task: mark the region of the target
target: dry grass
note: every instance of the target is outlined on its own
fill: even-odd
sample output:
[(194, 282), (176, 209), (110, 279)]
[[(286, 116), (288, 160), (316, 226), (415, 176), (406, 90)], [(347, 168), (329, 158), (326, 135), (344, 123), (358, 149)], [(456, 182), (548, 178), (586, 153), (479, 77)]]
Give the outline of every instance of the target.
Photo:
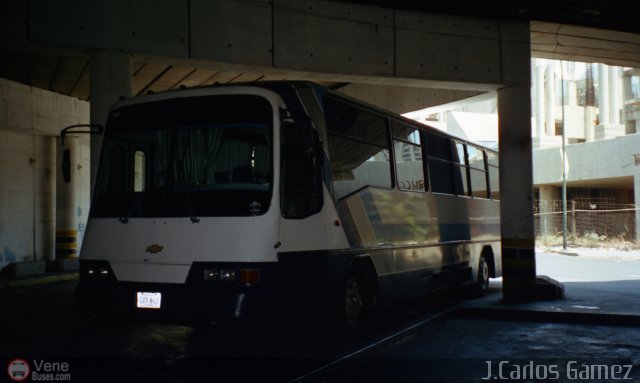
[[(577, 237), (569, 236), (567, 239), (569, 247), (598, 248), (613, 248), (623, 250), (640, 250), (640, 242), (631, 242), (626, 240), (621, 237), (614, 237), (610, 238), (593, 233), (589, 233), (581, 237)], [(543, 247), (549, 247), (562, 246), (563, 242), (562, 236), (541, 236), (536, 238), (536, 246)]]

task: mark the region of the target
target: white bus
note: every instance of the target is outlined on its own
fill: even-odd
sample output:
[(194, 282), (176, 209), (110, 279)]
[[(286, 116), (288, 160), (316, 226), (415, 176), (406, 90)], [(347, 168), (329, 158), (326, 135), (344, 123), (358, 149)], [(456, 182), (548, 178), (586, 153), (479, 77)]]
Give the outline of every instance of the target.
[(76, 292), (76, 305), (83, 316), (115, 315), (155, 320), (168, 317), (188, 321), (267, 321), (275, 315), (332, 314), (348, 327), (355, 327), (376, 307), (420, 297), (431, 290), (467, 284), (482, 294), (488, 287), (489, 278), (501, 274), (497, 153), (308, 82), (267, 82), (176, 90), (124, 100), (113, 107), (108, 118), (89, 220), (80, 256), (80, 279)]

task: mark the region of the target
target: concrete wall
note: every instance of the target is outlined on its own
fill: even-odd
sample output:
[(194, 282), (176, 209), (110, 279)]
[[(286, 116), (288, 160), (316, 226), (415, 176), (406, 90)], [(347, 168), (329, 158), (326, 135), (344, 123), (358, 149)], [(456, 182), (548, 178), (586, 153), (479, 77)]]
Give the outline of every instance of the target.
[[(576, 144), (567, 146), (567, 154), (569, 166), (568, 182), (583, 181), (590, 180), (596, 185), (595, 181), (635, 176), (636, 172), (634, 160), (634, 155), (640, 154), (640, 134), (633, 134), (612, 139)], [(562, 164), (561, 147), (533, 151), (534, 179), (534, 184), (559, 184), (562, 179)]]
[[(5, 80), (0, 78), (0, 270), (12, 262), (40, 259), (52, 259), (55, 250), (56, 204), (56, 180), (60, 178), (57, 158), (59, 150), (58, 136), (61, 129), (68, 125), (87, 122), (89, 117), (89, 104), (79, 100)], [(86, 222), (88, 207), (88, 180), (81, 190), (82, 222)], [(85, 138), (82, 166), (89, 168), (88, 145)]]
[(35, 185), (34, 187), (35, 167), (32, 162), (36, 156), (34, 152), (35, 141), (33, 136), (21, 134), (0, 130), (0, 191), (0, 252), (0, 265), (7, 262), (27, 260), (33, 258), (33, 254), (35, 210), (36, 203), (34, 199)]
[[(567, 183), (569, 188), (582, 187), (596, 189), (613, 189), (617, 202), (635, 203), (637, 207), (640, 203), (640, 134), (632, 134), (610, 139), (582, 143), (567, 146), (568, 172)], [(562, 180), (562, 159), (561, 148), (551, 148), (533, 151), (534, 184), (542, 187), (546, 185), (559, 185)], [(635, 240), (640, 241), (640, 209), (636, 209), (635, 214)]]

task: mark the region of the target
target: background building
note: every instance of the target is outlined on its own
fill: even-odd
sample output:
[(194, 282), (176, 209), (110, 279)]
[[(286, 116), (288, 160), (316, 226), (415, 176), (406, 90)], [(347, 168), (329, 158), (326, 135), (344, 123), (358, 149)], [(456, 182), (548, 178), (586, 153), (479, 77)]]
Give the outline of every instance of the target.
[[(567, 196), (568, 200), (568, 235), (576, 237), (595, 237), (600, 239), (616, 237), (628, 240), (638, 240), (640, 236), (640, 212), (637, 207), (640, 200), (640, 70), (597, 64), (534, 59), (532, 63), (532, 124), (536, 225), (537, 234), (543, 236), (561, 234), (562, 226), (561, 201), (562, 169), (562, 132), (566, 133)], [(474, 98), (406, 114), (411, 117), (449, 132), (491, 147), (497, 147), (497, 108), (495, 97), (487, 94)]]

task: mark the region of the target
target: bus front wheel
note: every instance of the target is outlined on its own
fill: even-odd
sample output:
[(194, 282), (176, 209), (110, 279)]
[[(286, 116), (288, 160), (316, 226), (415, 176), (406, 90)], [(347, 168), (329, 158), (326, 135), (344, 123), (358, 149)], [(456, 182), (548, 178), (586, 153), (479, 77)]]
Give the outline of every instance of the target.
[(365, 323), (370, 319), (378, 304), (378, 292), (375, 272), (371, 270), (371, 266), (364, 262), (361, 262), (354, 265), (344, 285), (341, 297), (341, 307), (342, 327), (351, 332), (354, 332), (362, 328)]
[(356, 275), (351, 275), (347, 281), (343, 297), (344, 299), (344, 318), (347, 329), (354, 330), (359, 327), (364, 317), (366, 308), (365, 301), (364, 287), (361, 279)]

